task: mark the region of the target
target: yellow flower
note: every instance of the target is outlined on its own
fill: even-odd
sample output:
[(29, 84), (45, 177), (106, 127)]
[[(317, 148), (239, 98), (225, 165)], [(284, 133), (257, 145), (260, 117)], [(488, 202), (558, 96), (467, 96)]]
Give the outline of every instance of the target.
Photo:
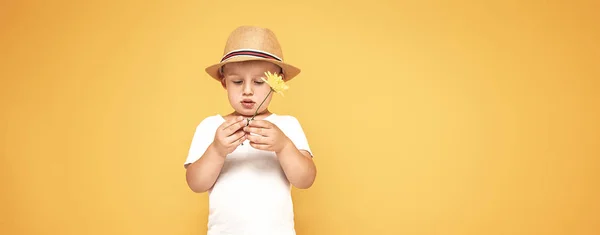
[(283, 91), (288, 89), (289, 88), (285, 83), (282, 78), (282, 76), (275, 73), (273, 74), (268, 71), (264, 73), (266, 74), (267, 79), (261, 77), (261, 79), (267, 83), (271, 88), (274, 91), (282, 95), (283, 97)]

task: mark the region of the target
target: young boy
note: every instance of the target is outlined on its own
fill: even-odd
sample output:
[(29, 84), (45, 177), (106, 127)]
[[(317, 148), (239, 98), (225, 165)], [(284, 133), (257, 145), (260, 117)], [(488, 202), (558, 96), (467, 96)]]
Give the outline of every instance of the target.
[[(291, 196), (291, 186), (304, 189), (309, 188), (314, 182), (316, 175), (316, 168), (312, 160), (313, 156), (302, 128), (297, 119), (291, 116), (271, 113), (268, 109), (273, 93), (267, 97), (271, 87), (261, 79), (267, 71), (282, 75), (284, 81), (289, 81), (301, 71), (294, 66), (284, 63), (281, 48), (273, 32), (268, 29), (257, 27), (244, 26), (236, 29), (229, 36), (221, 62), (206, 68), (206, 72), (223, 85), (227, 92), (229, 102), (234, 111), (226, 116), (216, 115), (207, 117), (197, 126), (185, 164), (187, 183), (191, 190), (198, 193), (209, 192), (208, 235), (225, 234), (258, 234), (262, 235), (271, 234), (284, 235), (295, 234), (293, 208)], [(258, 112), (253, 121), (247, 122), (255, 113), (260, 104)]]

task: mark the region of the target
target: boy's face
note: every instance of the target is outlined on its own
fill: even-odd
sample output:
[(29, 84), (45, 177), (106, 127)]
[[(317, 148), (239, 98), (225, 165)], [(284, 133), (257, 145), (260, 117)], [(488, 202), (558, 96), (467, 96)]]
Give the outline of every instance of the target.
[[(265, 76), (264, 72), (268, 71), (279, 74), (281, 72), (279, 66), (265, 61), (245, 61), (226, 64), (223, 68), (222, 83), (223, 86), (227, 91), (230, 104), (238, 114), (245, 116), (252, 116), (260, 104), (266, 97), (270, 90), (270, 86), (260, 78)], [(263, 103), (258, 111), (258, 114), (262, 113), (268, 108), (272, 95), (270, 95)]]

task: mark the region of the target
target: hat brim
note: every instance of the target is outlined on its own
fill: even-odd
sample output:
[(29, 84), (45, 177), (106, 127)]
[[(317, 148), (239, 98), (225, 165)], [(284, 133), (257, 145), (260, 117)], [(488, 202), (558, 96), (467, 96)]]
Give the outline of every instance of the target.
[(247, 61), (265, 61), (270, 62), (279, 66), (283, 69), (284, 79), (286, 82), (297, 76), (301, 71), (300, 69), (292, 65), (286, 63), (271, 59), (246, 56), (239, 56), (220, 63), (209, 66), (205, 70), (211, 77), (220, 82), (221, 78), (219, 75), (219, 71), (222, 66), (229, 63)]

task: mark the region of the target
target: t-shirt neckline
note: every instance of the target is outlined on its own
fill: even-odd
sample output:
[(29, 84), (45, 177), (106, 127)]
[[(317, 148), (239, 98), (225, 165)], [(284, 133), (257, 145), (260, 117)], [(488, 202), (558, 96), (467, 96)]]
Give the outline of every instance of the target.
[[(261, 120), (266, 120), (270, 119), (276, 115), (275, 113), (271, 113), (271, 114)], [(226, 121), (225, 117), (223, 115), (219, 114), (218, 115), (222, 120)]]

